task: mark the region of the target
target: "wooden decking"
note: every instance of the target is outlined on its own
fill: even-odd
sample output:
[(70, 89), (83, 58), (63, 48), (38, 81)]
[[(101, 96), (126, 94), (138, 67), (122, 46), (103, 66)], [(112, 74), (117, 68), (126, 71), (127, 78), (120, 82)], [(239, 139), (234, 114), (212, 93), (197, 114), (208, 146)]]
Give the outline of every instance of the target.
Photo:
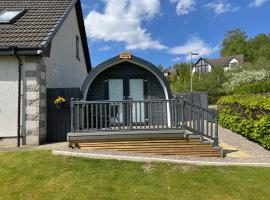
[(90, 139), (92, 140), (81, 140), (75, 141), (77, 140), (70, 141), (70, 145), (84, 150), (110, 150), (131, 152), (152, 154), (159, 155), (173, 155), (186, 156), (209, 157), (221, 157), (221, 149), (212, 149), (211, 143), (202, 143), (200, 139), (196, 138), (191, 139), (187, 140), (186, 138), (182, 137), (172, 137), (170, 138), (118, 138), (102, 140), (98, 139), (99, 140)]

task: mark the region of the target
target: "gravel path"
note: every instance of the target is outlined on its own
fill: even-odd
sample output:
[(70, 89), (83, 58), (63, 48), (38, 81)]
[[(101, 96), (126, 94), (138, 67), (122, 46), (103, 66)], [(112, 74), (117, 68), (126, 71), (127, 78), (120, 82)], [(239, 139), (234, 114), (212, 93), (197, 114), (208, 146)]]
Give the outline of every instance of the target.
[(258, 144), (251, 141), (250, 141), (241, 135), (239, 134), (234, 133), (231, 131), (227, 129), (220, 127), (219, 128), (219, 136), (221, 141), (226, 143), (234, 147), (239, 150), (244, 152), (250, 155), (252, 159), (256, 158), (260, 160), (263, 159), (267, 159), (269, 163), (270, 161), (270, 151), (267, 150), (262, 147)]

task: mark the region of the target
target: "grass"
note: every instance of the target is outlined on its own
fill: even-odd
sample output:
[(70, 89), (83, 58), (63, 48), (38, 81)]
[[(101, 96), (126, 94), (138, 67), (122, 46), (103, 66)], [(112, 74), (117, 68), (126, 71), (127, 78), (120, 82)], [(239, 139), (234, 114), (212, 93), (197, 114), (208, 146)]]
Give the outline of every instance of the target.
[(104, 199), (121, 199), (125, 200), (130, 199), (156, 199), (154, 200), (163, 199), (176, 200), (185, 199), (251, 199), (269, 199), (270, 193), (270, 168), (240, 167), (221, 167), (184, 165), (153, 163), (139, 163), (122, 161), (100, 160), (54, 156), (48, 151), (34, 151), (30, 152), (0, 153), (0, 199), (60, 199), (91, 199), (95, 200)]

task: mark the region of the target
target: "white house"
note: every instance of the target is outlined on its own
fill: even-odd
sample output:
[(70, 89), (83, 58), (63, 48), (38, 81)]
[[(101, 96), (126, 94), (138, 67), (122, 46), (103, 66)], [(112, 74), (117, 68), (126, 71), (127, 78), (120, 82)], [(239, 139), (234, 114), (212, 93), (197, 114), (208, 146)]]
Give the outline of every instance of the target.
[(0, 145), (16, 145), (22, 142), (28, 145), (38, 145), (46, 141), (46, 88), (58, 88), (81, 87), (83, 81), (91, 69), (91, 65), (81, 5), (80, 0), (1, 0), (0, 5), (0, 114)]
[(211, 72), (212, 68), (215, 67), (223, 67), (224, 69), (224, 71), (230, 70), (233, 66), (238, 65), (242, 66), (240, 65), (244, 64), (244, 55), (243, 54), (232, 56), (218, 58), (212, 59), (200, 58), (195, 64), (193, 69), (193, 73), (197, 72), (197, 73), (201, 74), (202, 73), (206, 73)]

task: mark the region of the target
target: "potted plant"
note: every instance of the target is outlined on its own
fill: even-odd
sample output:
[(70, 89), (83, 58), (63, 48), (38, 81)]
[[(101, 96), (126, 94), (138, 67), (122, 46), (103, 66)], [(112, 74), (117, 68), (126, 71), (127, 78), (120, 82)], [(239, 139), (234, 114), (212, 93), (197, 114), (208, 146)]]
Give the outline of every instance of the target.
[(65, 106), (66, 99), (63, 97), (59, 96), (55, 99), (54, 104), (58, 110), (59, 110)]

